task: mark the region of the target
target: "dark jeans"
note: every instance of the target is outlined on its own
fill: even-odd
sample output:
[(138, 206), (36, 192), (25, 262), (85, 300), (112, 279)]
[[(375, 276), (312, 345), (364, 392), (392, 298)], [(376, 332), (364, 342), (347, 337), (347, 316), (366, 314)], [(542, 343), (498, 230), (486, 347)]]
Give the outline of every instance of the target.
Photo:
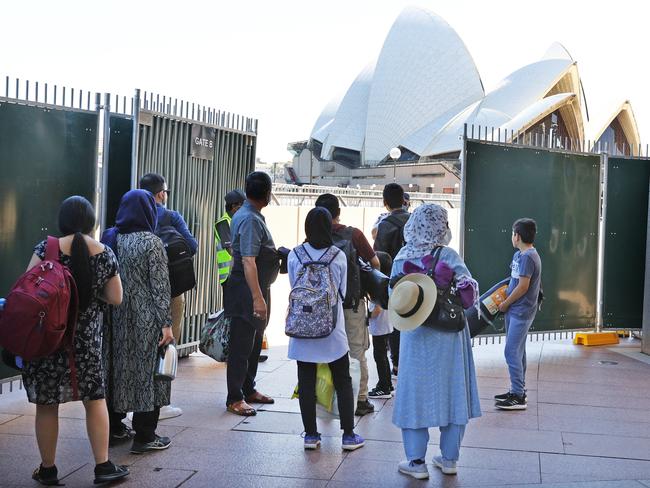
[[(331, 371), (337, 398), (341, 428), (345, 434), (352, 434), (354, 426), (354, 401), (351, 377), (349, 371), (349, 360), (347, 352), (344, 356), (328, 364)], [(317, 364), (298, 361), (297, 365), (298, 369), (299, 401), (304, 430), (307, 435), (317, 435), (316, 412), (316, 392)]]
[(232, 317), (231, 324), (229, 346), (229, 354), (227, 364), (227, 386), (228, 390), (227, 405), (241, 401), (246, 397), (255, 393), (255, 380), (263, 338), (263, 331), (257, 329), (247, 321), (237, 317)]
[[(145, 412), (133, 412), (132, 426), (135, 432), (134, 442), (147, 443), (155, 440), (155, 433), (159, 418), (160, 408), (156, 407), (153, 411)], [(114, 412), (109, 410), (110, 432), (117, 432), (121, 429), (120, 425), (122, 420), (126, 417), (126, 413)]]
[(378, 375), (378, 381), (376, 388), (385, 392), (389, 392), (392, 386), (390, 365), (388, 359), (388, 347), (391, 334), (372, 336), (373, 350), (373, 356), (376, 364)]
[(391, 361), (394, 369), (398, 368), (399, 360), (400, 335), (400, 330), (394, 329), (390, 336), (389, 342), (390, 342)]

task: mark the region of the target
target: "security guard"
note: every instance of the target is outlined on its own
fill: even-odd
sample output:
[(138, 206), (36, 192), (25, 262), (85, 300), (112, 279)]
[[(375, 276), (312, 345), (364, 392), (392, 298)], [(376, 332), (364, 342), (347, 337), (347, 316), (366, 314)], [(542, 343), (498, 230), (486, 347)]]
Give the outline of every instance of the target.
[(232, 264), (231, 232), (230, 228), (232, 217), (235, 213), (242, 205), (246, 198), (244, 194), (241, 190), (233, 190), (225, 195), (226, 210), (220, 219), (214, 224), (216, 247), (217, 245), (217, 257), (219, 276), (219, 281), (222, 286), (229, 276)]

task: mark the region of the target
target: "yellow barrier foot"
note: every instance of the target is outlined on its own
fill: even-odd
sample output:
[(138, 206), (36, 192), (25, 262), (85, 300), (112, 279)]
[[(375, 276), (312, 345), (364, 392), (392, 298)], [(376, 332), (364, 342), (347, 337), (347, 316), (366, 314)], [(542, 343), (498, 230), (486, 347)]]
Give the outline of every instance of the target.
[(618, 332), (588, 332), (586, 333), (576, 333), (573, 342), (574, 345), (594, 346), (617, 344), (619, 343)]

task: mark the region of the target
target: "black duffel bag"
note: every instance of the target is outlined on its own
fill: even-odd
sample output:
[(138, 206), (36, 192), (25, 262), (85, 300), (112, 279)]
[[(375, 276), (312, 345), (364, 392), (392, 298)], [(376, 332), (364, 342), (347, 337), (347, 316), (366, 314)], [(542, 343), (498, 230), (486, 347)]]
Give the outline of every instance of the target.
[(383, 309), (387, 311), (389, 295), (388, 296), (389, 277), (380, 271), (374, 268), (367, 263), (360, 261), (360, 276), (362, 296), (366, 295), (368, 299), (374, 303), (378, 304)]

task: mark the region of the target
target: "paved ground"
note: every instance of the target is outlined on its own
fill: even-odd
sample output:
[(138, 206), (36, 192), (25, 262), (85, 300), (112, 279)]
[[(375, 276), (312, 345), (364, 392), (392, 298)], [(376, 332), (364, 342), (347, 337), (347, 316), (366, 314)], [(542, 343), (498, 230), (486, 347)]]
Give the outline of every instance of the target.
[[(397, 473), (396, 465), (403, 457), (399, 431), (391, 424), (392, 401), (375, 401), (376, 414), (357, 419), (356, 431), (368, 439), (366, 447), (351, 453), (341, 452), (338, 421), (320, 421), (320, 429), (325, 435), (321, 451), (307, 452), (302, 450), (301, 425), (297, 401), (289, 399), (296, 381), (295, 363), (286, 360), (285, 347), (272, 348), (269, 361), (260, 365), (259, 390), (277, 397), (277, 402), (249, 420), (226, 413), (224, 406), (226, 387), (224, 366), (198, 354), (180, 362), (180, 376), (173, 384), (173, 403), (186, 411), (183, 416), (161, 422), (160, 433), (173, 438), (170, 450), (141, 456), (129, 455), (127, 445), (111, 450), (112, 460), (130, 465), (132, 474), (121, 486), (150, 487), (325, 487), (480, 486), (602, 488), (650, 487), (650, 366), (637, 351), (639, 341), (626, 342), (616, 347), (587, 348), (572, 346), (569, 341), (529, 343), (529, 409), (524, 412), (495, 412), (491, 398), (507, 386), (507, 374), (501, 358), (501, 344), (474, 347), (484, 416), (468, 425), (457, 477), (444, 476), (429, 463), (430, 480), (418, 482)], [(22, 390), (0, 395), (0, 486), (36, 486), (29, 476), (39, 460), (33, 432), (34, 411)], [(93, 462), (85, 432), (83, 408), (75, 404), (61, 407), (60, 434), (57, 464), (67, 488), (91, 485)], [(433, 435), (427, 461), (437, 452), (437, 435)]]

